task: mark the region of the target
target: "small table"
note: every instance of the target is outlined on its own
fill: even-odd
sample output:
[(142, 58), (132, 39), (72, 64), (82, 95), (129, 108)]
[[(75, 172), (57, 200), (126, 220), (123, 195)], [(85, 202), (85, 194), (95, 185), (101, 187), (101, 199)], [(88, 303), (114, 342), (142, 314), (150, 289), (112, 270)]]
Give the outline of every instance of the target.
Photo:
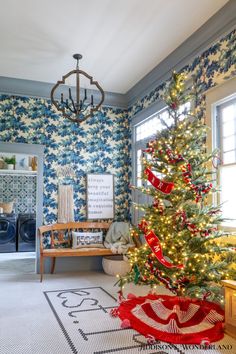
[(233, 337), (236, 338), (236, 281), (230, 280), (223, 280), (222, 283), (225, 289), (225, 333), (228, 334)]

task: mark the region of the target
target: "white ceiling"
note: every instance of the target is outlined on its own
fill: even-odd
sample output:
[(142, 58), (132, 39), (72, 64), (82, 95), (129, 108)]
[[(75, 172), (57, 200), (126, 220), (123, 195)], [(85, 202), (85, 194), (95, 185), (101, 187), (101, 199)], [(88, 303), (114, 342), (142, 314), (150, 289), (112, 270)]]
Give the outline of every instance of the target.
[(75, 53), (81, 53), (83, 57), (79, 67), (93, 76), (106, 91), (121, 93), (125, 93), (135, 84), (183, 42), (221, 8), (229, 1), (225, 0), (66, 0), (0, 0), (0, 76), (18, 78), (53, 83), (60, 79), (62, 75), (75, 68), (75, 61), (71, 55)]

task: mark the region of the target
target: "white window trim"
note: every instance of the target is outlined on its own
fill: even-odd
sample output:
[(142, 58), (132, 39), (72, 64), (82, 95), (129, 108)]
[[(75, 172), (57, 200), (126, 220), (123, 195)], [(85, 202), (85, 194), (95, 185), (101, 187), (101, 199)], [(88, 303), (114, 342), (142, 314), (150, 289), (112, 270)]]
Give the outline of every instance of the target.
[[(207, 137), (207, 150), (210, 154), (217, 145), (216, 136), (216, 132), (217, 126), (215, 116), (216, 118), (216, 107), (235, 97), (236, 87), (236, 78), (234, 77), (215, 87), (211, 89), (206, 92), (206, 124), (210, 129), (209, 133)], [(236, 231), (236, 227), (223, 226), (221, 227), (226, 231)], [(209, 197), (209, 203), (217, 204), (217, 197), (213, 195), (213, 199)]]

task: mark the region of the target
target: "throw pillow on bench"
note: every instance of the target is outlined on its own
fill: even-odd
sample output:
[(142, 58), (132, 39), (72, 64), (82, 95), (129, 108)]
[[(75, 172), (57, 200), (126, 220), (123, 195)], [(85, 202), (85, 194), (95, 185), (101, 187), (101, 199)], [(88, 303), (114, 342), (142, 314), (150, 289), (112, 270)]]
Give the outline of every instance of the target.
[(103, 232), (78, 232), (72, 231), (72, 248), (76, 249), (77, 248), (105, 248), (103, 244)]

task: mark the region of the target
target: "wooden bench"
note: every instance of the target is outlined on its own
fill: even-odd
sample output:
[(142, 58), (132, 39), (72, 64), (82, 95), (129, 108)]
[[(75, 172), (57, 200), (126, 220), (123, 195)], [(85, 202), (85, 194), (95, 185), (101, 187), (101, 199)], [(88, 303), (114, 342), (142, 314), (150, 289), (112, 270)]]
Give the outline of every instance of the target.
[[(99, 256), (104, 256), (113, 254), (110, 249), (104, 248), (71, 248), (72, 244), (72, 231), (102, 231), (107, 232), (110, 226), (110, 223), (104, 222), (90, 222), (87, 221), (83, 222), (72, 222), (63, 224), (59, 224), (47, 225), (39, 227), (38, 232), (39, 237), (40, 241), (40, 281), (42, 282), (43, 275), (44, 271), (44, 258), (48, 257), (52, 257), (51, 270), (51, 274), (55, 273), (54, 272), (56, 259), (58, 257)], [(43, 244), (43, 240), (45, 236), (49, 236), (50, 242), (50, 248), (44, 248)], [(58, 248), (63, 245), (65, 246), (62, 248)]]

